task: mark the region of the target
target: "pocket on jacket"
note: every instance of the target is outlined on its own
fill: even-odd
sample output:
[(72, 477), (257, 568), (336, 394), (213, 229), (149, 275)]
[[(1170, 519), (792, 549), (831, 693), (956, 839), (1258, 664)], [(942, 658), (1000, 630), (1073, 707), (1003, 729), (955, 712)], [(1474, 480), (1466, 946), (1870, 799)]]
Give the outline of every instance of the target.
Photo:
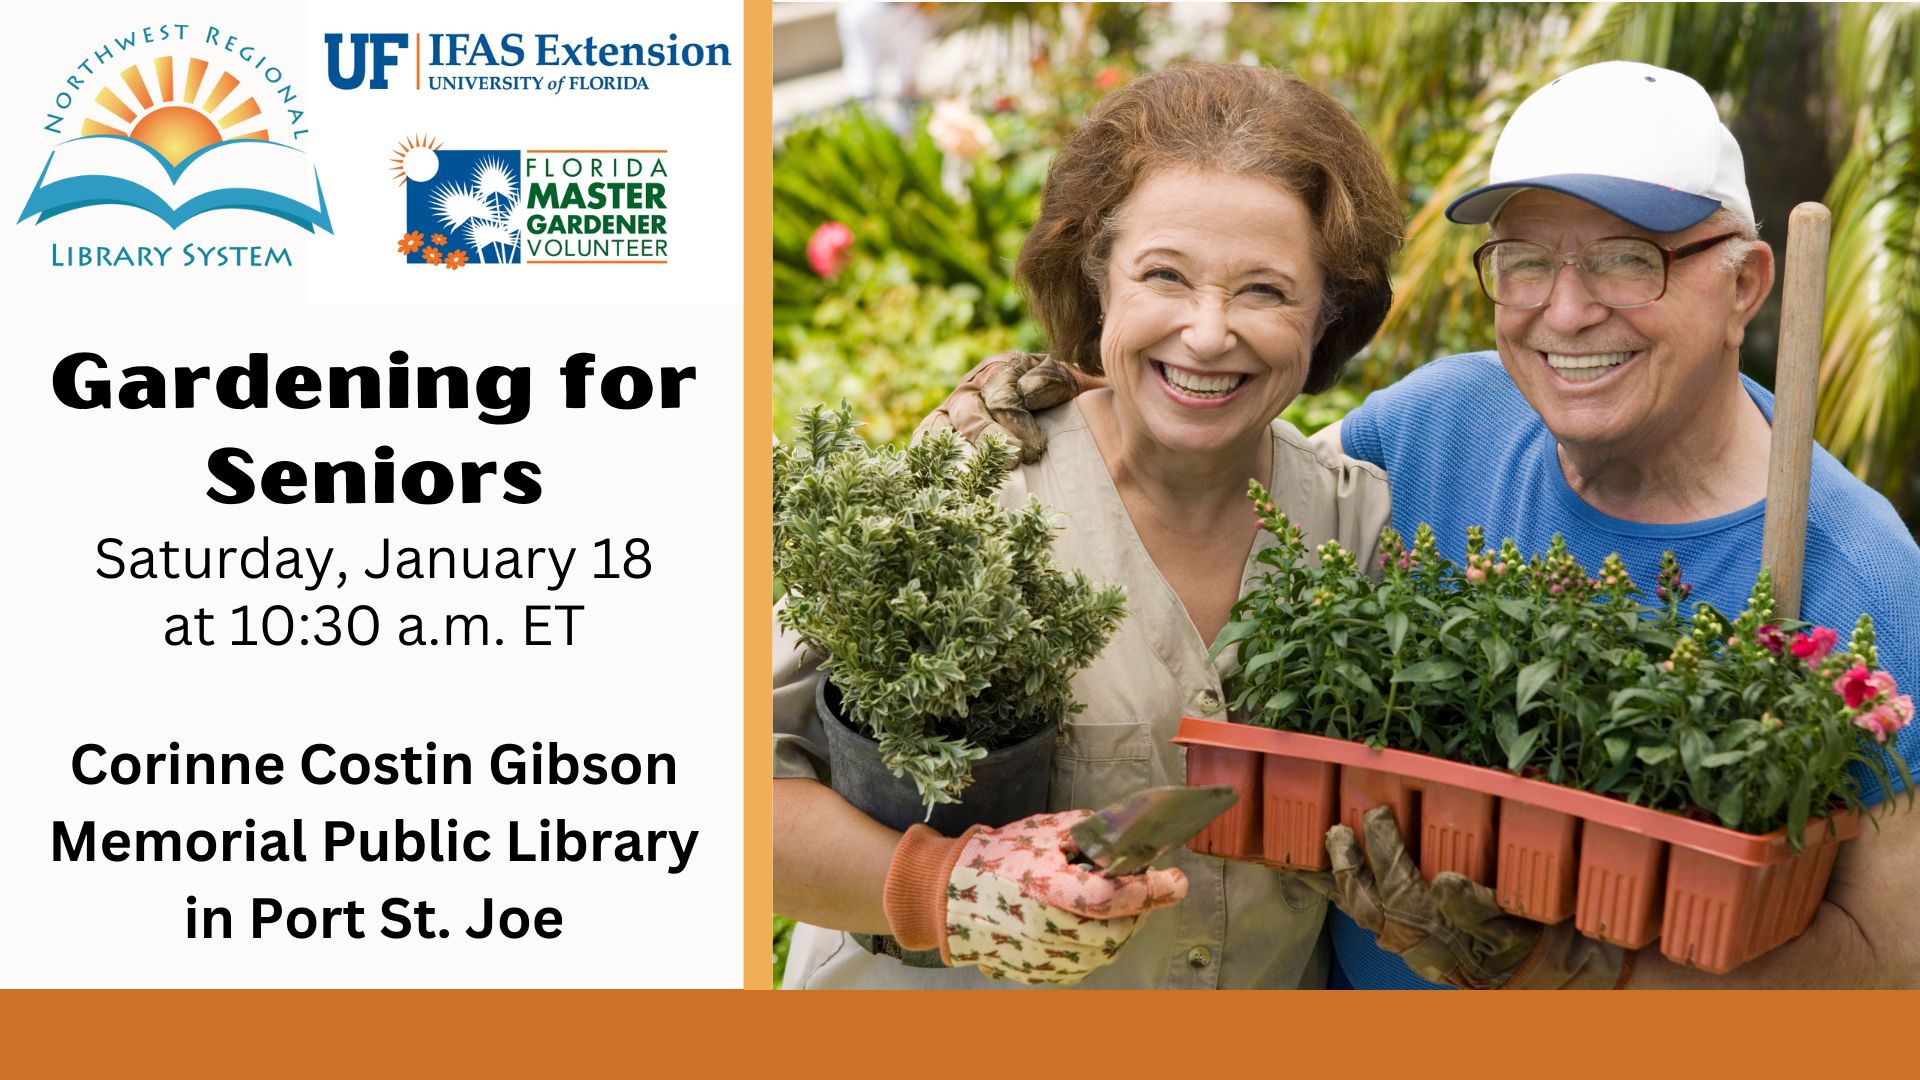
[(1051, 802), (1053, 810), (1099, 808), (1115, 800), (1150, 786), (1154, 745), (1150, 725), (1143, 723), (1100, 724), (1067, 723), (1064, 740), (1055, 750)]

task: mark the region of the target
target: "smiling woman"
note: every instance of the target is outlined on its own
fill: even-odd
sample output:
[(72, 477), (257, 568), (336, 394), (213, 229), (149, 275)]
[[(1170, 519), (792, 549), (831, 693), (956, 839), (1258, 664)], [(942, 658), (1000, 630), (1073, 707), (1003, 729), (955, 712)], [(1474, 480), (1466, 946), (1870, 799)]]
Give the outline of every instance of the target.
[[(1103, 652), (1072, 681), (1084, 712), (1064, 719), (1054, 755), (1048, 810), (1086, 810), (1186, 776), (1181, 750), (1169, 742), (1181, 715), (1223, 716), (1220, 671), (1207, 652), (1271, 541), (1246, 498), (1250, 479), (1268, 488), (1311, 546), (1333, 539), (1371, 561), (1388, 514), (1386, 479), (1378, 470), (1313, 445), (1275, 416), (1302, 391), (1329, 387), (1389, 308), (1388, 262), (1400, 240), (1399, 200), (1359, 124), (1330, 98), (1282, 72), (1245, 66), (1189, 65), (1146, 76), (1108, 95), (1054, 161), (1017, 273), (1058, 357), (1111, 383), (1037, 418), (1048, 453), (1014, 472), (1000, 493), (1008, 507), (1035, 497), (1066, 522), (1053, 551), (1062, 566), (1126, 587), (1129, 614)], [(964, 846), (919, 826), (902, 835), (866, 818), (826, 785), (825, 726), (813, 706), (818, 661), (787, 637), (775, 643), (775, 906), (799, 918), (785, 986), (981, 988), (993, 977), (1109, 988), (1325, 986), (1324, 901), (1306, 885), (1263, 867), (1176, 852), (1187, 900), (1149, 920), (1141, 889), (1089, 874), (1078, 878), (1105, 917), (1096, 924), (1056, 905), (1046, 886), (960, 866)], [(982, 971), (919, 968), (865, 949), (846, 933), (893, 933), (902, 949), (936, 949), (943, 963)], [(1020, 842), (1067, 820), (1043, 815), (968, 836), (973, 847)], [(1025, 921), (947, 900), (983, 889)], [(1027, 931), (1041, 925), (1100, 935), (1081, 949)]]
[[(1084, 402), (1097, 432), (1148, 449), (1189, 456), (1228, 454), (1257, 444), (1257, 435), (1302, 389), (1322, 327), (1322, 273), (1312, 251), (1313, 225), (1305, 205), (1292, 193), (1258, 177), (1183, 170), (1156, 173), (1131, 196), (1107, 261), (1100, 363), (1114, 392)], [(1252, 469), (1257, 463), (1222, 461), (1220, 467)], [(1270, 228), (1248, 233), (1248, 221), (1270, 222)]]

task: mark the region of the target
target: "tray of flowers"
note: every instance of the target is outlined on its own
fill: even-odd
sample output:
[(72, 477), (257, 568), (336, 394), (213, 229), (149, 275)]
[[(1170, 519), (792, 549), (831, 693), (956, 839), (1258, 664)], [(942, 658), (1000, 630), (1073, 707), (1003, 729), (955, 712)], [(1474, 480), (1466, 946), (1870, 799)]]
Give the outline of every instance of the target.
[(1775, 618), (1769, 573), (1760, 573), (1744, 611), (1732, 619), (1704, 603), (1682, 614), (1689, 589), (1671, 555), (1663, 563), (1650, 607), (1616, 556), (1591, 575), (1559, 543), (1529, 559), (1510, 541), (1493, 548), (1470, 529), (1464, 567), (1445, 560), (1425, 526), (1411, 543), (1385, 534), (1378, 580), (1335, 543), (1305, 552), (1298, 532), (1256, 483), (1250, 493), (1277, 545), (1260, 553), (1268, 573), (1237, 607), (1215, 650), (1239, 649), (1228, 682), (1233, 722), (1185, 718), (1175, 741), (1186, 747), (1189, 784), (1233, 784), (1242, 799), (1190, 845), (1199, 852), (1297, 870), (1326, 869), (1325, 833), (1387, 804), (1427, 878), (1453, 870), (1491, 887), (1506, 911), (1550, 924), (1572, 917), (1583, 934), (1634, 949), (1655, 943), (1669, 960), (1723, 974), (1801, 934), (1820, 905), (1839, 847), (1869, 824), (1860, 777), (1912, 791), (1907, 766), (1887, 739), (1912, 720), (1912, 701), (1879, 666), (1871, 620), (1863, 616), (1843, 644), (1836, 630)]

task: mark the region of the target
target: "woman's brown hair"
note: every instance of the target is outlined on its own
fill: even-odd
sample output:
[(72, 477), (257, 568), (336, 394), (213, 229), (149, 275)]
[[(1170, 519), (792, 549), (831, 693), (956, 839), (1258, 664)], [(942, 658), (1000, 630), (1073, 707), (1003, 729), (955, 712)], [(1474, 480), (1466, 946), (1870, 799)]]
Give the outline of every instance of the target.
[(1056, 358), (1098, 375), (1102, 289), (1120, 208), (1147, 175), (1162, 169), (1195, 169), (1261, 177), (1301, 198), (1317, 227), (1312, 248), (1325, 273), (1324, 333), (1312, 356), (1304, 391), (1325, 391), (1378, 328), (1391, 304), (1390, 261), (1402, 242), (1401, 206), (1376, 149), (1360, 125), (1338, 102), (1289, 73), (1248, 65), (1187, 64), (1145, 76), (1105, 96), (1050, 166), (1039, 217), (1022, 250), (1016, 273)]

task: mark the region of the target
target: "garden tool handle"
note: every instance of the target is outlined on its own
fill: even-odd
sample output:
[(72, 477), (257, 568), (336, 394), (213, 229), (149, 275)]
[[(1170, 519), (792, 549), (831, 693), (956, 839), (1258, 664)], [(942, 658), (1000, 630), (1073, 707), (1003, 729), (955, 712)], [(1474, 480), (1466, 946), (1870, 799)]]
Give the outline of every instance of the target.
[(1781, 619), (1799, 618), (1808, 510), (1808, 495), (1823, 328), (1831, 214), (1823, 204), (1808, 201), (1795, 207), (1789, 218), (1775, 377), (1775, 402), (1766, 494), (1762, 566), (1771, 570), (1775, 615)]

